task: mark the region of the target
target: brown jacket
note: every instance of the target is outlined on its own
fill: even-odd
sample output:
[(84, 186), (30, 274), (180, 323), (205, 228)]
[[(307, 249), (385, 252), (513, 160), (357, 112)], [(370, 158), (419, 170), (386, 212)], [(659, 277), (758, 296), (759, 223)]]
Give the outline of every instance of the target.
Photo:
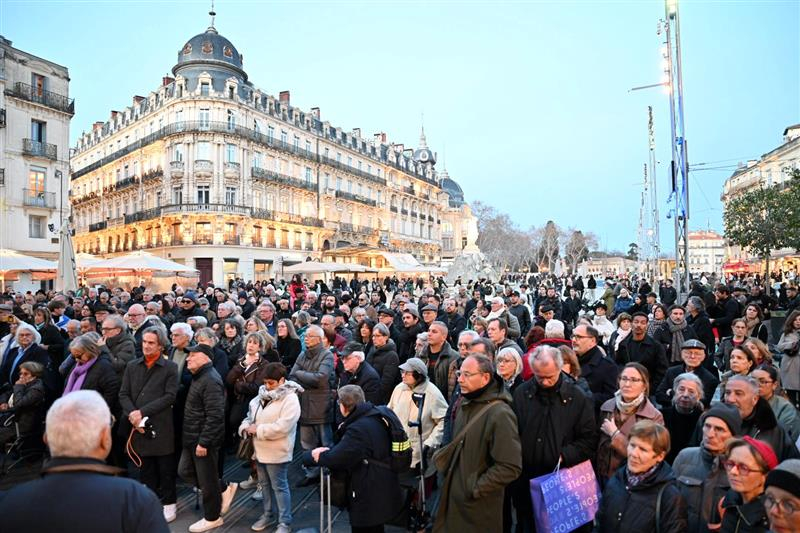
[(614, 436), (613, 440), (607, 435), (601, 431), (597, 454), (595, 467), (598, 477), (604, 481), (610, 479), (618, 468), (626, 461), (627, 455), (628, 435), (635, 424), (642, 420), (649, 420), (664, 425), (663, 416), (647, 398), (635, 413), (623, 421), (621, 414), (616, 407), (615, 398), (611, 398), (602, 404), (600, 411), (599, 426), (602, 426), (603, 421), (612, 417), (619, 431)]

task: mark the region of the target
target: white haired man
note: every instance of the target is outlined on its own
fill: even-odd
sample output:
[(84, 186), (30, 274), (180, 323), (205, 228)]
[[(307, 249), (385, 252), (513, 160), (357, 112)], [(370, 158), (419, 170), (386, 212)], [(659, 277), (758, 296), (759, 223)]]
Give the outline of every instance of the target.
[[(124, 471), (104, 463), (112, 448), (111, 414), (105, 401), (96, 391), (82, 390), (72, 393), (56, 401), (47, 413), (45, 437), (52, 457), (44, 467), (41, 477), (13, 488), (0, 498), (0, 514), (3, 518), (3, 531), (8, 533), (39, 531), (79, 531), (83, 533), (118, 531), (124, 525), (125, 531), (147, 533), (168, 533), (169, 529), (161, 511), (161, 505), (154, 493), (138, 481), (115, 476)], [(42, 506), (41, 501), (56, 497), (59, 504)]]

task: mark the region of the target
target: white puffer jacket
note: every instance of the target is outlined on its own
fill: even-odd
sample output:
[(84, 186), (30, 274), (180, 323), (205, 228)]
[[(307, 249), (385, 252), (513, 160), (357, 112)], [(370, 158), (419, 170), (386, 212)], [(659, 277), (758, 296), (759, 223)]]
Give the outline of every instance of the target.
[(263, 384), (259, 389), (259, 394), (250, 401), (248, 413), (239, 428), (239, 434), (244, 435), (247, 428), (254, 423), (258, 426), (254, 441), (255, 457), (259, 463), (270, 464), (279, 464), (291, 461), (296, 437), (296, 429), (301, 409), (298, 395), (304, 390), (300, 385), (292, 381), (287, 381), (276, 389), (269, 392)]

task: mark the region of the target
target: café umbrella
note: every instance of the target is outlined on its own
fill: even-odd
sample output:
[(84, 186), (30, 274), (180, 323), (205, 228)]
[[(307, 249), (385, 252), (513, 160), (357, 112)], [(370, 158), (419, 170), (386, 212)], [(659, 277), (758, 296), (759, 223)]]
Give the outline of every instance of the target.
[(13, 250), (4, 249), (0, 251), (0, 282), (1, 290), (5, 292), (5, 280), (9, 273), (20, 272), (43, 271), (49, 271), (56, 270), (57, 266), (56, 262), (46, 260), (22, 254)]

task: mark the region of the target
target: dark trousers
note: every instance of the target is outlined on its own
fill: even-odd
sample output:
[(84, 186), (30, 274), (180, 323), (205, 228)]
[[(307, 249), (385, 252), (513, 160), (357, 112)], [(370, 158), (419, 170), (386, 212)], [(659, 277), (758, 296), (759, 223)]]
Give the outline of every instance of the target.
[(175, 504), (177, 499), (176, 488), (176, 475), (175, 454), (169, 454), (163, 456), (141, 457), (142, 465), (140, 469), (140, 480), (144, 484), (159, 496), (162, 505), (166, 505)]
[(208, 448), (205, 457), (198, 457), (195, 453), (195, 447), (191, 448), (183, 448), (178, 467), (178, 473), (185, 481), (200, 488), (202, 495), (204, 514), (204, 518), (209, 521), (215, 521), (220, 517), (221, 509), (221, 494), (226, 488), (219, 477), (217, 468), (218, 448)]

